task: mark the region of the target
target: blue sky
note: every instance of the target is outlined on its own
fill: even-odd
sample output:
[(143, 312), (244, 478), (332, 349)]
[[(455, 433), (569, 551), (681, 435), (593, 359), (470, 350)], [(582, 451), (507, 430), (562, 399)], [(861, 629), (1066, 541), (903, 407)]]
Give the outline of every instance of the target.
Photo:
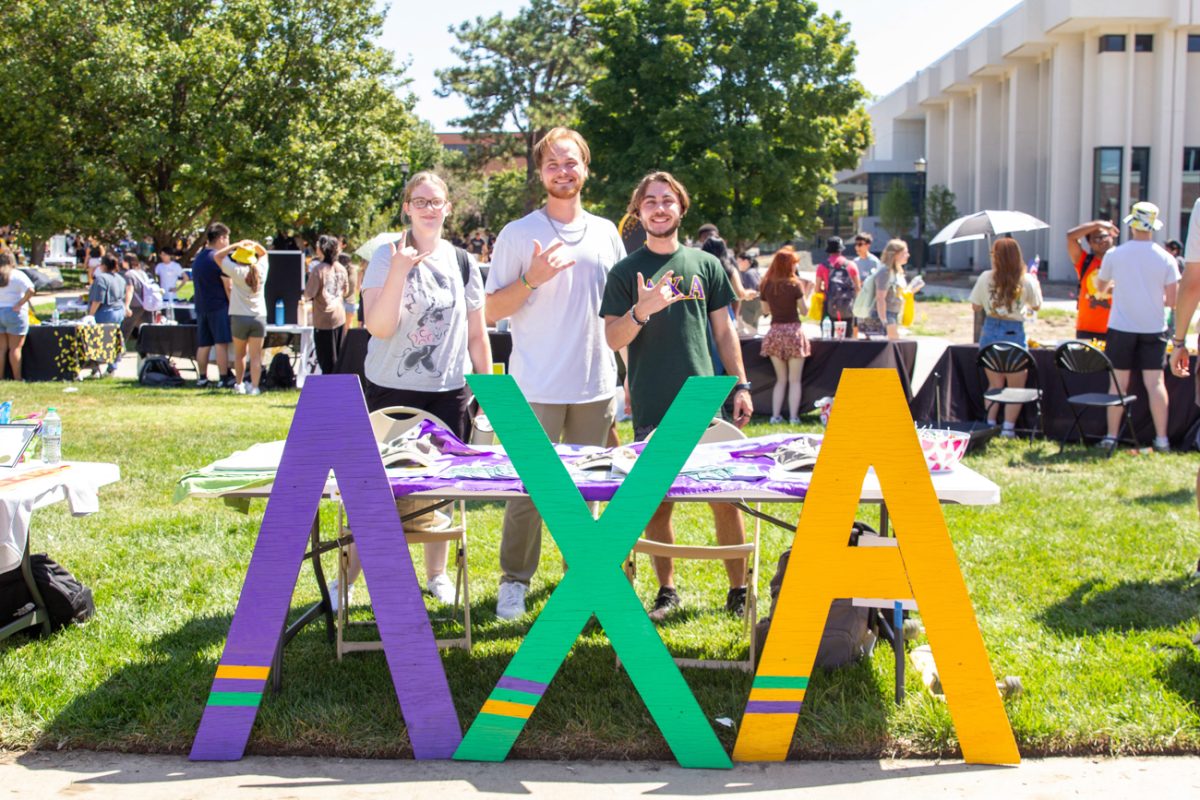
[[(917, 72), (1019, 3), (1010, 0), (920, 0), (843, 0), (839, 2), (818, 2), (822, 12), (839, 11), (851, 24), (851, 37), (859, 47), (858, 76), (868, 91), (881, 97), (904, 83)], [(521, 0), (457, 0), (442, 3), (400, 2), (393, 0), (380, 43), (395, 52), (398, 59), (412, 62), (406, 74), (413, 80), (411, 88), (418, 98), (417, 113), (440, 131), (454, 130), (448, 121), (466, 112), (458, 98), (439, 99), (433, 95), (438, 83), (433, 71), (457, 63), (450, 49), (456, 40), (447, 27), (475, 17), (500, 13), (510, 17), (526, 3)]]

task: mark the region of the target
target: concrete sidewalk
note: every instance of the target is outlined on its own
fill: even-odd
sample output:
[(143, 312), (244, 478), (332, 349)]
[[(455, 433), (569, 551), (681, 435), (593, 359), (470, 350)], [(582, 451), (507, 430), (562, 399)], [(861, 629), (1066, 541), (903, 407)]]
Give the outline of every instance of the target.
[(575, 762), (510, 761), (498, 764), (448, 761), (428, 762), (326, 758), (250, 757), (238, 762), (194, 763), (181, 756), (153, 756), (69, 751), (0, 755), (4, 796), (38, 798), (67, 795), (128, 800), (179, 798), (238, 800), (245, 798), (422, 798), (567, 797), (603, 798), (741, 795), (768, 798), (795, 797), (864, 800), (903, 797), (975, 798), (1152, 797), (1171, 798), (1200, 797), (1200, 757), (1126, 758), (1122, 759), (1078, 758), (1028, 760), (1017, 767), (970, 766), (957, 761), (892, 760), (738, 765), (732, 770), (689, 770), (663, 762)]

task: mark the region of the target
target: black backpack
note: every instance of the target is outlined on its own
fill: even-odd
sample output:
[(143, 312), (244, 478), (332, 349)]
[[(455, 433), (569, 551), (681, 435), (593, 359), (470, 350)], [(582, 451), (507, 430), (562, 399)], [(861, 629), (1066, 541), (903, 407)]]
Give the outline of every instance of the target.
[(150, 356), (143, 361), (139, 369), (139, 383), (146, 386), (171, 387), (182, 386), (185, 382), (179, 371), (167, 357), (161, 356)]
[(263, 378), (264, 388), (277, 389), (295, 388), (296, 383), (295, 373), (289, 356), (283, 352), (279, 352), (273, 357)]
[[(95, 606), (92, 591), (81, 583), (66, 569), (44, 554), (34, 554), (31, 558), (31, 567), (35, 583), (47, 608), (52, 630), (57, 630), (70, 624), (84, 622), (94, 614)], [(0, 575), (0, 628), (32, 609), (33, 600), (19, 568)], [(41, 628), (36, 626), (32, 629), (36, 634)]]
[(833, 264), (827, 264), (829, 272), (828, 282), (824, 304), (825, 315), (833, 319), (851, 320), (853, 316), (853, 308), (856, 292), (854, 284), (844, 258)]
[[(832, 603), (815, 660), (815, 667), (834, 668), (853, 663), (872, 652), (878, 635), (871, 629), (871, 608), (853, 606), (851, 599), (837, 599)], [(774, 577), (769, 581), (773, 606), (777, 600), (787, 568), (791, 550), (787, 549), (781, 554)], [(756, 651), (760, 656), (772, 621), (768, 617), (759, 621), (755, 628)], [(852, 526), (850, 541), (851, 546), (857, 546), (860, 534), (874, 534), (875, 530), (866, 523), (855, 521)]]

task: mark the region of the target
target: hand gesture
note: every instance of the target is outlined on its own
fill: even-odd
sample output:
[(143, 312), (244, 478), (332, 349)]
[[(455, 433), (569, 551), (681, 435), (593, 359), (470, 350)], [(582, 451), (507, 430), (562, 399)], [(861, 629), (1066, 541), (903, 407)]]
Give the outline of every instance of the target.
[(1190, 365), (1189, 352), (1186, 347), (1178, 347), (1173, 349), (1170, 360), (1170, 366), (1172, 373), (1178, 377), (1187, 377), (1190, 373)]
[(643, 320), (681, 299), (682, 295), (673, 289), (673, 270), (667, 270), (653, 287), (648, 287), (642, 273), (638, 272), (636, 285), (638, 298), (635, 307), (638, 318)]
[(529, 268), (524, 277), (531, 287), (536, 288), (550, 281), (561, 272), (573, 266), (576, 262), (559, 251), (563, 244), (561, 240), (556, 239), (543, 251), (540, 241), (535, 239), (533, 252)]
[(399, 242), (394, 242), (390, 244), (391, 250), (390, 262), (391, 268), (400, 270), (406, 273), (426, 258), (431, 255), (431, 251), (419, 252), (415, 247), (403, 245)]
[(739, 429), (745, 426), (751, 418), (753, 411), (753, 406), (750, 391), (740, 390), (734, 394), (733, 403), (733, 423)]

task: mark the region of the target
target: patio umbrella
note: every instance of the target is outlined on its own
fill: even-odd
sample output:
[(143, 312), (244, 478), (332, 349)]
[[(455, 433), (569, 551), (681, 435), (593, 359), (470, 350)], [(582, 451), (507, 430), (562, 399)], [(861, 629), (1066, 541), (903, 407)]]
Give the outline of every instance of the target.
[(355, 250), (355, 254), (364, 259), (369, 261), (375, 251), (379, 246), (397, 241), (405, 234), (402, 232), (385, 232), (377, 234), (365, 243)]
[(945, 227), (930, 241), (930, 245), (945, 244), (975, 240), (1010, 233), (1038, 230), (1048, 228), (1048, 224), (1026, 213), (1017, 211), (1007, 211), (985, 210), (958, 218)]

